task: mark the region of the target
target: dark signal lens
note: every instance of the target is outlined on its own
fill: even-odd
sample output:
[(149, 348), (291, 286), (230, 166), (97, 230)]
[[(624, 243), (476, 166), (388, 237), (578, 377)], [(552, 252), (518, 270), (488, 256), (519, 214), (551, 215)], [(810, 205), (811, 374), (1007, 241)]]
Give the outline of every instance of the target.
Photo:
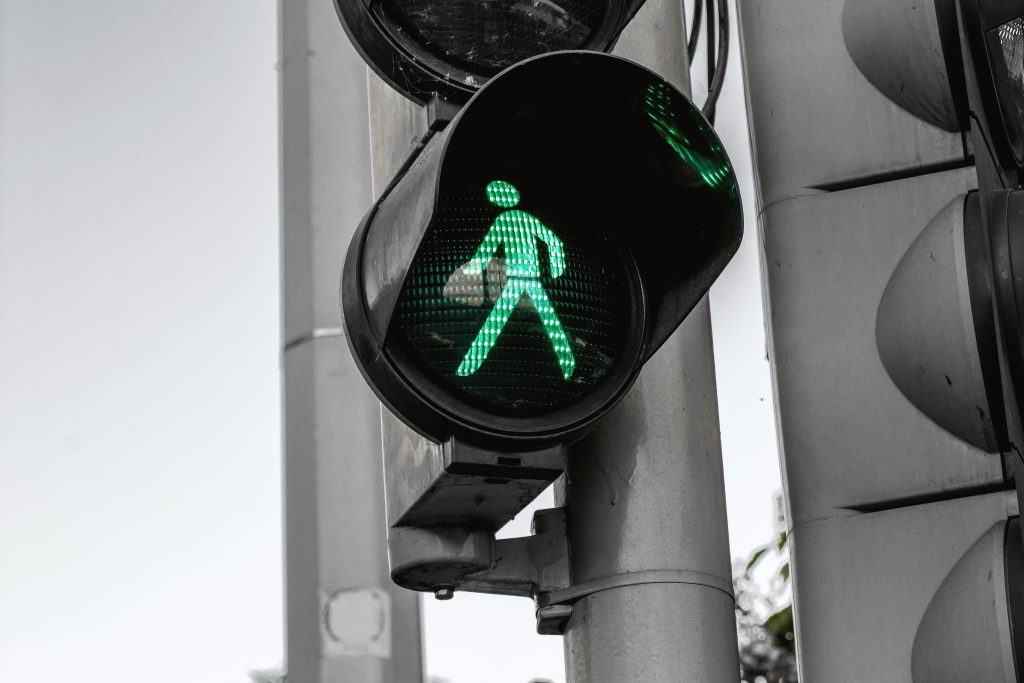
[(995, 89), (1008, 139), (1018, 163), (1024, 163), (1024, 14), (989, 31), (987, 37), (990, 60), (994, 63), (993, 73)]
[(608, 9), (608, 0), (382, 0), (381, 9), (386, 18), (402, 30), (394, 36), (414, 53), (465, 69), (468, 73), (488, 77), (521, 60), (547, 52), (582, 48), (599, 27)]

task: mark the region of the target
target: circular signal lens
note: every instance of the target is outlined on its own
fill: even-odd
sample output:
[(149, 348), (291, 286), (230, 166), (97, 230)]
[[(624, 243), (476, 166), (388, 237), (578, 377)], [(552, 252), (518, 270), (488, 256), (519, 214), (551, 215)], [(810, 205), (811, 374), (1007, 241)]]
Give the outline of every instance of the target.
[(993, 69), (996, 93), (1008, 139), (1018, 164), (1024, 163), (1024, 16), (1020, 16), (989, 31), (988, 36), (990, 57), (997, 67)]
[(429, 62), (434, 60), (463, 69), (469, 74), (488, 77), (526, 58), (553, 51), (582, 48), (599, 27), (608, 10), (608, 0), (392, 0), (382, 0), (381, 10), (385, 17), (400, 30), (391, 35), (417, 56)]

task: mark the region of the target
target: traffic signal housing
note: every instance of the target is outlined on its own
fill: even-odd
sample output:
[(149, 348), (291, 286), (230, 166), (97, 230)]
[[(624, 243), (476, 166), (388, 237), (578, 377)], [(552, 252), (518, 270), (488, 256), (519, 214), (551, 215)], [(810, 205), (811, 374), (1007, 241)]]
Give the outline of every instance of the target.
[(1021, 601), (1009, 597), (1022, 586), (1016, 557), (1019, 505), (1013, 491), (1022, 440), (1019, 381), (1013, 378), (1021, 344), (1015, 304), (1020, 218), (1012, 218), (1012, 198), (1020, 184), (1020, 157), (1014, 153), (1012, 112), (1020, 83), (1018, 27), (1024, 8), (1018, 0), (832, 0), (794, 5), (740, 0), (740, 12), (759, 193), (768, 321), (789, 517), (798, 654), (802, 677), (811, 680), (1019, 680)]
[(342, 294), (346, 333), (360, 369), (381, 400), (416, 431), (438, 444), (454, 440), (494, 451), (527, 452), (564, 444), (582, 435), (625, 394), (641, 368), (702, 297), (738, 247), (742, 231), (738, 188), (729, 160), (710, 126), (687, 98), (655, 74), (631, 62), (600, 53), (562, 52), (534, 58), (508, 69), (482, 89), (395, 180), (366, 217), (351, 244), (343, 273)]
[[(1017, 299), (1014, 264), (1024, 258), (1018, 232), (1023, 228), (1010, 206), (1020, 184), (1024, 152), (1024, 6), (1014, 0), (936, 0), (920, 10), (911, 2), (884, 3), (871, 0), (845, 2), (842, 31), (851, 57), (863, 75), (890, 100), (917, 117), (944, 130), (964, 134), (965, 160), (975, 164), (978, 191), (954, 202), (960, 208), (936, 218), (961, 233), (960, 260), (944, 263), (945, 270), (970, 286), (963, 298), (969, 309), (965, 318), (974, 329), (977, 347), (969, 351), (979, 384), (937, 392), (937, 369), (953, 364), (962, 347), (943, 355), (906, 349), (904, 353), (887, 352), (897, 343), (891, 305), (879, 312), (879, 343), (886, 369), (911, 401), (932, 418), (944, 412), (937, 422), (963, 438), (962, 425), (972, 406), (982, 406), (984, 421), (992, 423), (984, 441), (964, 439), (990, 452), (1009, 452), (1024, 439), (1019, 396), (1024, 396), (1024, 347), (1015, 303)], [(912, 326), (919, 328), (945, 316), (939, 307), (926, 303), (914, 313), (900, 312), (902, 318), (918, 317)], [(911, 370), (924, 354), (932, 387), (924, 388)], [(923, 350), (930, 346), (919, 334), (912, 334)], [(921, 282), (905, 288), (908, 295), (925, 285)], [(957, 411), (942, 407), (959, 401)], [(915, 261), (910, 251), (903, 263)], [(957, 336), (950, 326), (942, 331)]]
[(353, 43), (370, 67), (387, 83), (414, 101), (424, 103), (435, 97), (463, 104), (481, 87), (501, 71), (523, 60), (546, 53), (567, 50), (610, 51), (620, 33), (645, 0), (576, 0), (560, 3), (542, 3), (466, 0), (432, 3), (425, 0), (333, 0), (341, 22)]
[[(1019, 516), (996, 523), (978, 539), (949, 572), (930, 601), (915, 635), (911, 658), (913, 681), (1019, 681), (1016, 663), (1024, 660), (1024, 640), (1017, 635), (1024, 626), (1024, 583), (1019, 578), (1024, 575), (1024, 560)], [(964, 656), (965, 648), (981, 653), (977, 656)]]

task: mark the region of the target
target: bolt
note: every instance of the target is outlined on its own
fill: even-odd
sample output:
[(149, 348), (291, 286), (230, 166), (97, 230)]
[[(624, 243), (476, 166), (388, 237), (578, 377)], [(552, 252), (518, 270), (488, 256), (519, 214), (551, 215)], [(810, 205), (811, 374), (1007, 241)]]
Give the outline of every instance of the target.
[(439, 600), (451, 600), (454, 596), (454, 589), (451, 587), (442, 587), (435, 590), (435, 598)]

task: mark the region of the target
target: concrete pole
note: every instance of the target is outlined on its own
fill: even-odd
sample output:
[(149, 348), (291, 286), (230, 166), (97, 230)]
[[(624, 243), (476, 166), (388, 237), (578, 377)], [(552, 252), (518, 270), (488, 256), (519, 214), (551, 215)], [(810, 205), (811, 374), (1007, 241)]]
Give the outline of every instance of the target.
[[(566, 508), (573, 585), (590, 584), (595, 591), (575, 603), (565, 634), (567, 677), (570, 683), (618, 683), (622, 681), (726, 683), (738, 681), (739, 670), (709, 309), (706, 297), (647, 365), (628, 396), (591, 436), (571, 448), (566, 482), (557, 495)], [(616, 53), (650, 67), (685, 92), (690, 92), (681, 0), (649, 0), (620, 40)]]
[(281, 0), (280, 11), (281, 156), (285, 450), (285, 521), (288, 682), (293, 683), (412, 683), (423, 680), (418, 594), (397, 587), (389, 580), (378, 403), (355, 367), (341, 330), (338, 290), (342, 262), (349, 240), (372, 201), (367, 86), (364, 63), (351, 46), (329, 0)]

